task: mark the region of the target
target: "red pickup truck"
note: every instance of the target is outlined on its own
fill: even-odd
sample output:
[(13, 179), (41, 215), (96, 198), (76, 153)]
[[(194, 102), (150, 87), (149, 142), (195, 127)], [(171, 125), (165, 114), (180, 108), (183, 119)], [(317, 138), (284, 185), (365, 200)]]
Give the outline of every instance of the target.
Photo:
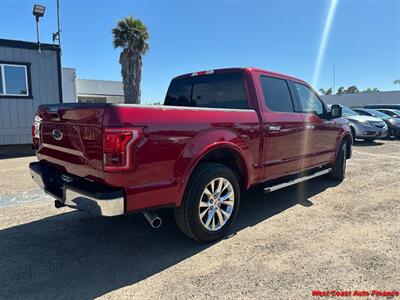
[(260, 184), (267, 193), (317, 176), (326, 174), (336, 180), (342, 180), (345, 174), (346, 160), (351, 157), (352, 135), (346, 120), (341, 118), (341, 106), (333, 105), (330, 111), (314, 90), (304, 81), (291, 77), (254, 68), (232, 68), (191, 73), (174, 78), (169, 87), (163, 106), (148, 106), (128, 104), (76, 104), (40, 105), (32, 127), (33, 143), (39, 161), (30, 164), (31, 177), (49, 194), (55, 198), (56, 207), (67, 206), (99, 215), (113, 216), (142, 211), (153, 227), (161, 226), (161, 220), (154, 211), (163, 207), (174, 207), (177, 226), (189, 237), (199, 241), (213, 241), (224, 235), (232, 224), (238, 212), (242, 191)]

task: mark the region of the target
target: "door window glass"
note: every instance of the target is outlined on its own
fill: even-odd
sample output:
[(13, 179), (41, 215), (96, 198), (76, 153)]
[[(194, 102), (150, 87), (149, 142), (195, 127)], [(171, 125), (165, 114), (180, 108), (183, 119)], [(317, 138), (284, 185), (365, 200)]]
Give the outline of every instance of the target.
[(271, 110), (275, 112), (294, 112), (293, 101), (286, 80), (272, 77), (260, 76), (260, 82), (263, 90), (265, 105)]
[(323, 104), (319, 99), (313, 92), (313, 91), (306, 86), (301, 84), (295, 83), (295, 85), (297, 92), (298, 93), (302, 112), (309, 113), (313, 113), (317, 115), (321, 115), (324, 113), (324, 109)]

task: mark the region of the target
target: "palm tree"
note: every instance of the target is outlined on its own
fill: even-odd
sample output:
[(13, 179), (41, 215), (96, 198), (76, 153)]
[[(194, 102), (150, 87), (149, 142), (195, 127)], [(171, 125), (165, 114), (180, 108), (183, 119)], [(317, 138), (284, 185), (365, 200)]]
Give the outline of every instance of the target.
[(364, 90), (362, 91), (364, 92), (377, 92), (381, 91), (377, 88), (368, 88)]
[(114, 48), (122, 48), (119, 60), (121, 67), (121, 73), (123, 80), (123, 86), (126, 103), (133, 103), (140, 104), (141, 93), (140, 86), (142, 74), (142, 58), (149, 48), (148, 42), (149, 36), (146, 26), (138, 19), (128, 16), (118, 22), (116, 27), (112, 30), (113, 36), (113, 44)]
[(348, 94), (354, 93), (358, 93), (359, 91), (359, 90), (356, 86), (352, 85), (354, 86), (349, 86), (345, 92)]
[(340, 95), (345, 93), (345, 89), (342, 85), (342, 87), (339, 87), (337, 91), (337, 95)]
[(326, 95), (332, 95), (333, 89), (334, 88), (330, 88), (326, 90), (322, 88), (319, 89), (319, 90), (321, 94)]

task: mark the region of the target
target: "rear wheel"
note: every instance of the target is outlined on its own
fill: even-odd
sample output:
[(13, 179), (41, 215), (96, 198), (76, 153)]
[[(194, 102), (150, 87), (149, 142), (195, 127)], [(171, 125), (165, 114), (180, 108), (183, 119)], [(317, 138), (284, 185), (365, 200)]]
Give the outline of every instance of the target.
[(210, 242), (219, 239), (227, 232), (234, 220), (238, 211), (240, 200), (240, 187), (238, 179), (234, 172), (229, 168), (222, 164), (210, 163), (205, 163), (200, 165), (194, 172), (189, 181), (181, 206), (175, 209), (175, 218), (179, 229), (187, 236), (195, 240), (202, 242)]
[(337, 155), (336, 160), (332, 169), (332, 171), (330, 174), (330, 178), (331, 178), (338, 181), (342, 181), (345, 177), (346, 166), (347, 152), (347, 145), (346, 141), (343, 141), (339, 149), (339, 151)]

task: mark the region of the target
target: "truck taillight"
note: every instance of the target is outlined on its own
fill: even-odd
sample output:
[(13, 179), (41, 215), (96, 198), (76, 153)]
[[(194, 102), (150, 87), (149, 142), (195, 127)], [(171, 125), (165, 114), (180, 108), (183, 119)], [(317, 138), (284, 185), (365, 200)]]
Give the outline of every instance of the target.
[(40, 137), (40, 131), (41, 121), (42, 119), (37, 115), (35, 115), (34, 122), (32, 124), (32, 138), (35, 139), (39, 139)]
[(105, 171), (122, 171), (133, 170), (134, 152), (134, 148), (136, 144), (140, 141), (143, 136), (143, 128), (104, 128), (103, 133), (103, 162)]
[(36, 136), (36, 128), (35, 123), (32, 123), (32, 138), (35, 138)]

